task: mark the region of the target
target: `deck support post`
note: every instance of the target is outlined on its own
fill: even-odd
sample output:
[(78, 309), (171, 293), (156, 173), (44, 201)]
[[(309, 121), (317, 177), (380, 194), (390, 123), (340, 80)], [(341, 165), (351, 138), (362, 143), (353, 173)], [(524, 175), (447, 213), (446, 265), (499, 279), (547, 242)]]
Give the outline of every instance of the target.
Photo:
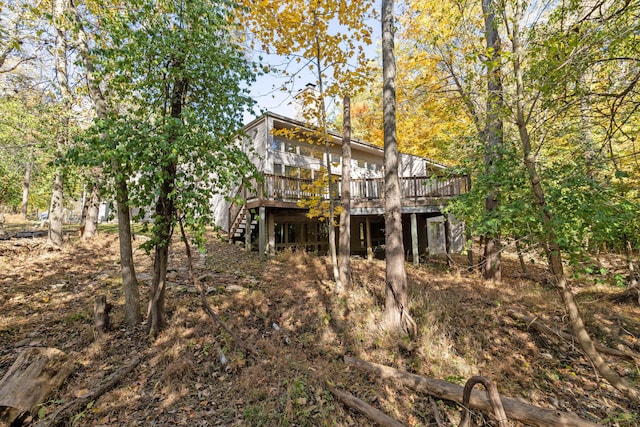
[(366, 237), (367, 253), (367, 257), (368, 261), (372, 261), (373, 259), (373, 251), (371, 241), (371, 231), (370, 218), (368, 215), (366, 218)]
[(266, 251), (265, 253), (266, 245), (266, 208), (263, 206), (259, 206), (259, 217), (258, 221), (259, 235), (259, 252), (260, 260), (264, 260), (266, 257)]
[(275, 218), (273, 213), (267, 217), (267, 240), (268, 238), (267, 247), (267, 253), (272, 256), (275, 255)]
[(445, 241), (445, 250), (447, 261), (447, 265), (451, 268), (452, 261), (451, 256), (451, 241), (452, 235), (451, 224), (449, 215), (444, 215), (445, 221), (444, 219)]
[(411, 226), (411, 231), (412, 251), (412, 255), (414, 267), (419, 265), (419, 251), (418, 238), (417, 221), (417, 217), (415, 213), (410, 214)]
[(251, 238), (251, 232), (252, 214), (250, 209), (246, 209), (245, 220), (245, 249), (247, 252), (251, 252), (251, 243), (252, 245)]

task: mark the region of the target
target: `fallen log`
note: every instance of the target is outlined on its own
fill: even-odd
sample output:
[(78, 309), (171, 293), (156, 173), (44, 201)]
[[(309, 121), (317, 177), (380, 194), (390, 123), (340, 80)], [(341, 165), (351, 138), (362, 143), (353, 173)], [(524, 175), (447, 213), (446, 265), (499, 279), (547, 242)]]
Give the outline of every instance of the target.
[(404, 424), (390, 417), (381, 411), (366, 403), (360, 399), (345, 391), (334, 387), (328, 386), (329, 391), (340, 401), (347, 406), (360, 412), (371, 420), (384, 427), (404, 427)]
[[(528, 327), (532, 327), (539, 332), (547, 335), (554, 336), (554, 335), (566, 340), (572, 341), (575, 339), (571, 334), (561, 331), (552, 329), (535, 318), (512, 309), (507, 310), (507, 314), (514, 319), (527, 323)], [(640, 355), (608, 347), (598, 343), (594, 343), (597, 351), (601, 353), (629, 360), (636, 362), (640, 362)]]
[[(384, 379), (394, 379), (417, 391), (424, 392), (435, 397), (456, 402), (462, 405), (463, 397), (463, 387), (446, 381), (423, 377), (387, 366), (365, 361), (347, 356), (343, 358), (346, 364), (359, 367), (375, 373)], [(598, 427), (597, 424), (587, 421), (571, 413), (562, 412), (530, 405), (508, 397), (499, 396), (508, 419), (519, 421), (534, 426), (575, 427)], [(469, 406), (474, 409), (478, 409), (487, 412), (493, 411), (490, 400), (485, 394), (478, 391), (473, 391), (470, 397)]]
[(73, 364), (65, 352), (55, 348), (39, 347), (32, 347), (21, 352), (0, 382), (0, 421), (10, 424), (17, 418), (32, 411), (36, 406), (46, 401), (48, 396), (60, 386), (73, 370)]

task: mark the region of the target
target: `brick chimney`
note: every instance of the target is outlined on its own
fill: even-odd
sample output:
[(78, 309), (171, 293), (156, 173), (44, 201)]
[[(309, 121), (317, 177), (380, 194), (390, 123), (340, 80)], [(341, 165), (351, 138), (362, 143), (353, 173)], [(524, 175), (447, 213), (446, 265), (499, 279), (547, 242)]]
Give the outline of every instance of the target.
[(294, 107), (295, 115), (294, 119), (309, 124), (317, 126), (319, 125), (319, 94), (316, 88), (316, 85), (312, 83), (307, 83), (305, 87), (299, 91), (294, 97)]

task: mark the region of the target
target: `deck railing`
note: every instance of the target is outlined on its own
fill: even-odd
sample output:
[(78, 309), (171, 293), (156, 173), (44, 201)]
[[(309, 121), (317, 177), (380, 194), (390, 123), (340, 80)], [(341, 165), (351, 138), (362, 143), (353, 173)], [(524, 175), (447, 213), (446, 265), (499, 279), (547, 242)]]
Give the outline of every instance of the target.
[[(312, 180), (266, 174), (262, 183), (253, 180), (248, 186), (243, 186), (239, 195), (242, 199), (247, 200), (257, 199), (270, 200), (295, 201), (320, 195), (311, 188)], [(450, 177), (434, 176), (410, 177), (401, 177), (400, 182), (402, 198), (407, 199), (421, 200), (431, 198), (451, 197), (466, 193), (469, 189), (469, 180), (467, 176)], [(384, 178), (359, 178), (351, 180), (351, 198), (355, 201), (384, 199)], [(328, 198), (328, 192), (323, 191), (322, 198)], [(342, 184), (338, 182), (338, 195)]]
[[(237, 194), (238, 199), (246, 201), (257, 200), (281, 201), (294, 202), (312, 197), (317, 197), (318, 193), (313, 190), (311, 185), (314, 180), (266, 174), (262, 181), (252, 180), (247, 184), (241, 186)], [(470, 181), (468, 176), (461, 176), (451, 177), (432, 175), (433, 176), (409, 177), (401, 177), (400, 182), (402, 198), (405, 201), (412, 200), (416, 203), (425, 202), (432, 199), (453, 197), (468, 192), (470, 187)], [(384, 200), (384, 178), (359, 178), (351, 180), (351, 198), (354, 202)], [(229, 210), (230, 220), (235, 228), (244, 206), (239, 203), (233, 202)], [(339, 201), (342, 183), (338, 182), (338, 190), (336, 197)], [(322, 194), (323, 198), (328, 199), (328, 193), (325, 189)]]

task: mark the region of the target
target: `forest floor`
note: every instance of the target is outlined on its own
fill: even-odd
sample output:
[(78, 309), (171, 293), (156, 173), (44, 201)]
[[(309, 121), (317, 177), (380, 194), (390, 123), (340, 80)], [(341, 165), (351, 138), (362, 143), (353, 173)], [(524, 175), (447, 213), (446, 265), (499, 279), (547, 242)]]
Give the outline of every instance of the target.
[[(118, 385), (74, 414), (68, 424), (87, 426), (292, 426), (321, 425), (356, 426), (373, 424), (363, 416), (346, 408), (328, 392), (327, 383), (340, 387), (410, 427), (436, 425), (432, 401), (429, 396), (344, 363), (344, 354), (462, 385), (470, 376), (482, 374), (496, 383), (500, 393), (537, 406), (572, 412), (589, 421), (614, 426), (640, 425), (639, 410), (595, 373), (592, 365), (572, 340), (541, 334), (507, 315), (510, 308), (526, 313), (554, 329), (570, 333), (560, 295), (550, 283), (544, 262), (529, 263), (530, 278), (521, 273), (517, 257), (505, 252), (502, 283), (488, 283), (465, 271), (463, 257), (455, 259), (460, 263), (448, 268), (443, 259), (432, 259), (418, 267), (407, 264), (411, 312), (418, 325), (418, 335), (413, 341), (388, 335), (378, 327), (384, 303), (384, 261), (352, 259), (353, 287), (347, 295), (335, 297), (327, 258), (299, 252), (284, 252), (262, 263), (254, 254), (211, 236), (205, 254), (195, 253), (196, 275), (203, 277), (210, 305), (239, 337), (259, 351), (257, 358), (245, 353), (221, 327), (207, 316), (189, 276), (184, 246), (177, 238), (172, 244), (166, 301), (169, 327), (153, 341), (146, 336), (144, 324), (132, 332), (124, 328), (122, 283), (119, 270), (117, 233), (103, 232), (87, 243), (71, 236), (62, 250), (50, 250), (43, 239), (15, 239), (0, 242), (0, 379), (23, 350), (31, 346), (54, 346), (70, 354), (76, 368), (59, 390), (41, 407), (40, 415), (50, 414), (63, 404), (89, 392), (106, 377), (138, 355), (147, 355)], [(609, 277), (624, 263), (613, 255), (602, 259), (610, 264), (605, 275), (586, 276), (572, 283), (590, 332), (603, 345), (640, 353), (640, 309), (636, 300), (615, 298), (621, 291)], [(112, 305), (112, 330), (96, 339), (93, 330), (93, 302), (96, 294), (105, 294)], [(139, 248), (144, 238), (134, 240), (136, 267), (144, 305), (152, 272), (152, 258)], [(636, 387), (640, 384), (639, 367), (625, 360), (606, 357), (614, 369)], [(457, 425), (463, 410), (450, 401), (435, 400), (443, 425)], [(490, 417), (476, 410), (474, 418), (478, 425), (493, 425)]]

